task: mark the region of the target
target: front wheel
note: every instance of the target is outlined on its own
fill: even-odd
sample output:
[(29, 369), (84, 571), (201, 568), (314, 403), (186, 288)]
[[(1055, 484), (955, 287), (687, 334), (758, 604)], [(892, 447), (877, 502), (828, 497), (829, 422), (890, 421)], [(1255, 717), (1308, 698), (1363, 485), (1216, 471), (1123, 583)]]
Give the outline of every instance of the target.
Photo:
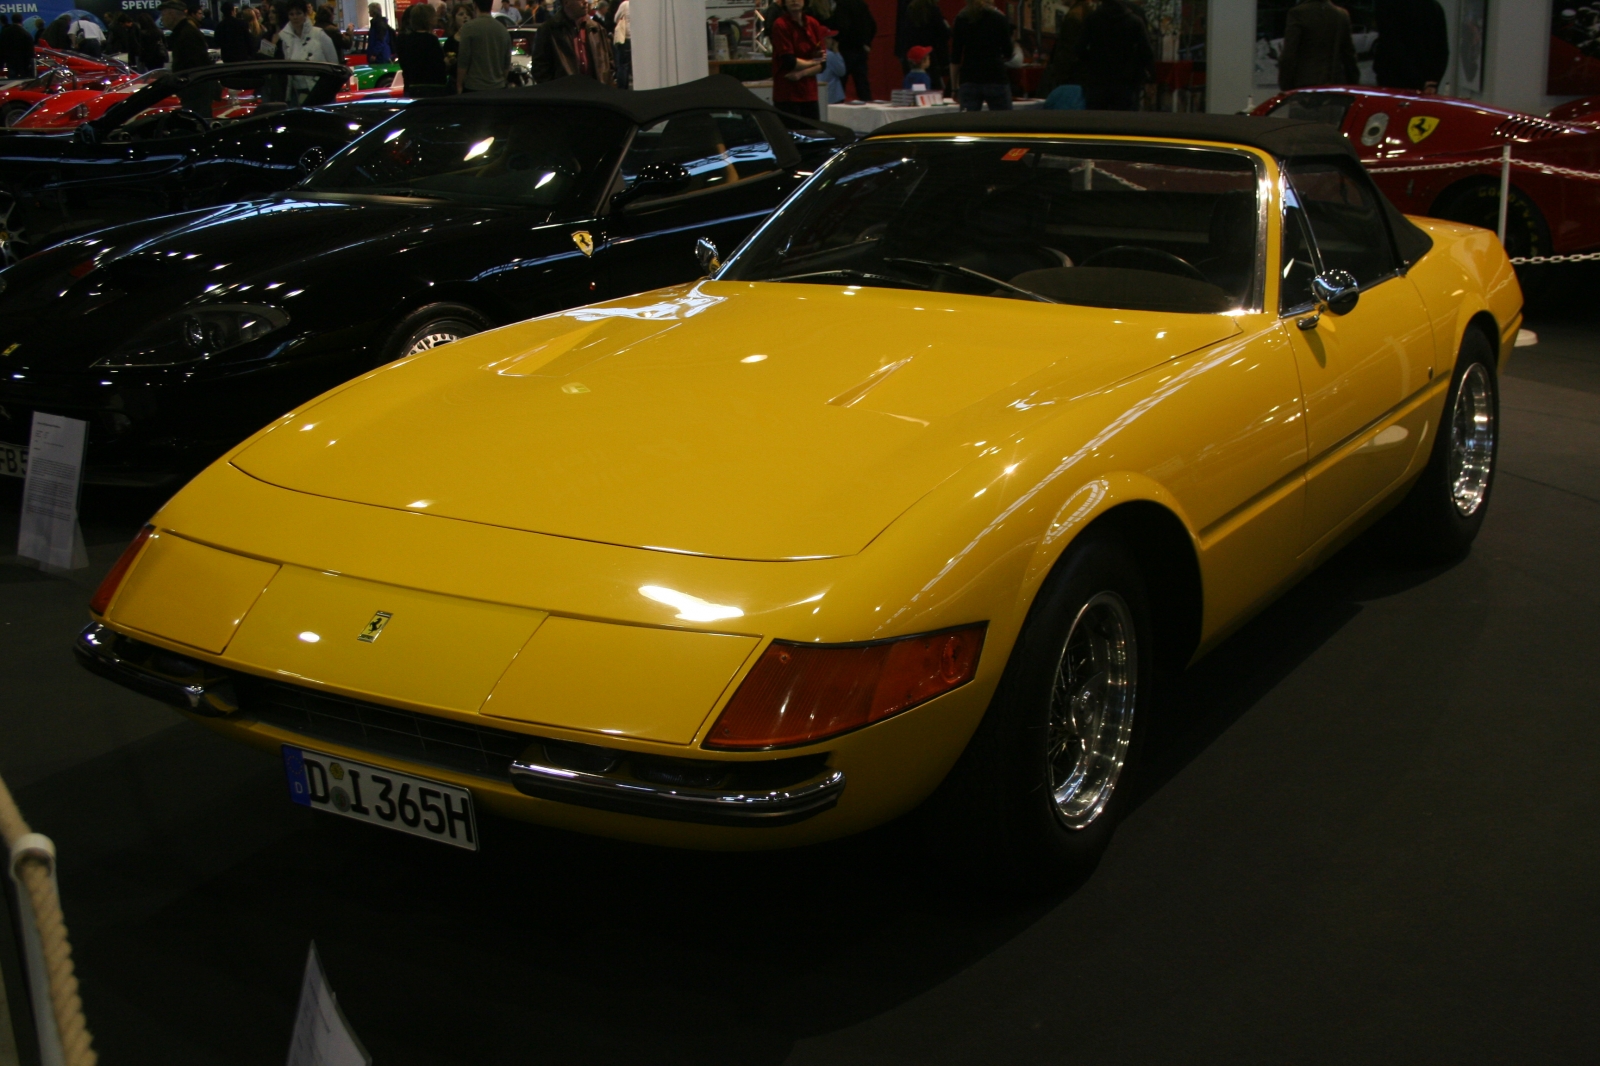
[(394, 329), (383, 353), (384, 362), (421, 354), (430, 350), (490, 328), (488, 320), (471, 308), (464, 305), (451, 303), (435, 303), (420, 308), (406, 316)]
[(1465, 553), (1480, 530), (1487, 510), (1496, 466), (1498, 442), (1498, 394), (1493, 347), (1481, 332), (1472, 328), (1463, 339), (1438, 431), (1426, 468), (1401, 504), (1398, 516), (1413, 551), (1423, 562), (1445, 561)]
[(1058, 887), (1089, 873), (1108, 844), (1126, 803), (1128, 780), (1143, 734), (1154, 677), (1149, 600), (1144, 577), (1129, 552), (1109, 534), (1090, 532), (1072, 547), (1042, 587), (1007, 665), (1006, 674), (978, 730), (949, 778), (930, 802), (931, 827), (939, 850), (963, 864), (958, 873), (1001, 887), (1025, 890)]

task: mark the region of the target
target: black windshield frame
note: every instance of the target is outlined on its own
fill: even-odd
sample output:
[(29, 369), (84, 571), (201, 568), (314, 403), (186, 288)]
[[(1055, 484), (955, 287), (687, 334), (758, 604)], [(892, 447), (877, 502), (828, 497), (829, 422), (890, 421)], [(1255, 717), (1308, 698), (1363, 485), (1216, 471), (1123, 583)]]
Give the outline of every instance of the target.
[[(810, 245), (792, 270), (778, 270), (773, 265), (791, 252), (774, 252), (779, 245), (810, 236), (806, 228), (844, 208), (838, 189), (847, 182), (913, 160), (922, 152), (1047, 153), (1066, 158), (1102, 158), (1113, 163), (1217, 173), (1232, 192), (1240, 225), (1253, 227), (1253, 235), (1237, 227), (1237, 246), (1248, 242), (1248, 262), (1243, 247), (1236, 248), (1235, 282), (1226, 291), (1230, 304), (1218, 303), (1225, 290), (1182, 274), (1182, 259), (1167, 272), (1178, 276), (1167, 288), (1204, 286), (1213, 295), (1200, 298), (1195, 291), (1132, 301), (1127, 310), (1166, 310), (1184, 313), (1257, 313), (1264, 308), (1266, 290), (1268, 219), (1276, 198), (1268, 166), (1260, 154), (1241, 147), (1160, 142), (1109, 137), (999, 135), (875, 138), (847, 147), (827, 163), (732, 255), (715, 277), (720, 280), (829, 282), (833, 272), (846, 283), (938, 291), (953, 291), (928, 279), (935, 264), (914, 267), (917, 257), (905, 252), (893, 258), (909, 276), (863, 263), (804, 262), (839, 251), (842, 247)], [(984, 292), (968, 291), (967, 295), (1004, 296), (1101, 307), (1125, 307), (1096, 293), (1064, 292), (1030, 282), (1021, 287), (1040, 290), (1022, 293), (1004, 283), (1023, 276), (982, 270), (1001, 283)], [(1159, 269), (1144, 263), (1117, 263), (1118, 278), (1101, 266), (1095, 279), (1085, 270), (1068, 289), (1084, 289), (1083, 283), (1131, 284), (1127, 270), (1138, 266), (1143, 274)], [(1050, 281), (1043, 270), (1023, 271), (1038, 281)], [(962, 268), (939, 271), (951, 279)], [(1063, 254), (1063, 267), (1079, 265)], [(1000, 187), (997, 183), (982, 190), (986, 196)], [(1253, 208), (1241, 200), (1245, 194), (1253, 197)], [(894, 213), (910, 202), (910, 192)], [(874, 276), (843, 277), (852, 272)]]

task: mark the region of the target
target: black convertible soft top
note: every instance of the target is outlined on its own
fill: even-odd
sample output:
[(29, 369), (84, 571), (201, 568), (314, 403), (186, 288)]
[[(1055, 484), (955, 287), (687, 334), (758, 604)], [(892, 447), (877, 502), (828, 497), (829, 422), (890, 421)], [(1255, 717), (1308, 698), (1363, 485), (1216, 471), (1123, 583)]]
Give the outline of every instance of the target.
[(590, 78), (573, 76), (524, 88), (504, 89), (427, 99), (417, 102), (422, 106), (474, 106), (486, 103), (532, 103), (597, 106), (620, 113), (638, 125), (647, 125), (680, 111), (709, 108), (736, 108), (748, 110), (774, 111), (773, 106), (746, 89), (738, 80), (726, 75), (713, 75), (690, 82), (665, 88), (646, 90), (623, 90), (605, 86)]
[(1299, 156), (1354, 155), (1350, 144), (1336, 128), (1321, 122), (1243, 116), (1186, 113), (1059, 110), (1031, 110), (991, 112), (959, 112), (915, 118), (891, 123), (872, 131), (871, 137), (929, 133), (1018, 134), (1057, 133), (1079, 135), (1131, 136), (1204, 140), (1255, 147), (1280, 158)]
[[(1279, 158), (1343, 156), (1359, 161), (1350, 143), (1337, 128), (1320, 122), (1247, 116), (1185, 113), (1058, 110), (959, 112), (914, 118), (884, 125), (868, 134), (868, 139), (909, 134), (1049, 134), (1123, 136), (1200, 140), (1254, 147)], [(1374, 184), (1371, 188), (1385, 208), (1402, 258), (1409, 266), (1432, 248), (1432, 238), (1405, 217)]]

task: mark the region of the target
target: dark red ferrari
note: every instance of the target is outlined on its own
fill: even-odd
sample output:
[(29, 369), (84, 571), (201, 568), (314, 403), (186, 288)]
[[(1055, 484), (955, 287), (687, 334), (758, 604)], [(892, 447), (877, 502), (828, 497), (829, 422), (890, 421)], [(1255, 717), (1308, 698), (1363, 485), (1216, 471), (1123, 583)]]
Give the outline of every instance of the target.
[[(1454, 220), (1493, 229), (1497, 228), (1502, 150), (1509, 144), (1514, 159), (1505, 244), (1512, 257), (1576, 253), (1600, 248), (1600, 98), (1575, 101), (1541, 117), (1461, 99), (1358, 85), (1296, 89), (1273, 98), (1256, 109), (1255, 114), (1322, 121), (1340, 128), (1385, 193), (1404, 212)], [(1548, 168), (1586, 172), (1596, 177), (1586, 178)], [(1426, 170), (1406, 169), (1421, 165), (1440, 167)]]

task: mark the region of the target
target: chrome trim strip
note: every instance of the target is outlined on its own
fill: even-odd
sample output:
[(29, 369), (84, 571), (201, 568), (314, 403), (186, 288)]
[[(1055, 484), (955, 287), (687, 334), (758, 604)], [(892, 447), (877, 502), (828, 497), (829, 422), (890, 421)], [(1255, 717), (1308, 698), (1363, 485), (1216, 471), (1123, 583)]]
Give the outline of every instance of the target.
[(102, 623), (92, 623), (82, 631), (74, 642), (73, 650), (81, 664), (91, 671), (144, 694), (202, 716), (223, 717), (231, 713), (237, 706), (226, 678), (214, 678), (188, 682), (168, 677), (125, 659), (113, 647), (117, 634)]
[(670, 787), (518, 760), (510, 765), (511, 780), (520, 792), (540, 798), (657, 818), (725, 825), (774, 826), (800, 821), (833, 807), (844, 789), (845, 776), (841, 770), (827, 770), (817, 778), (799, 784), (763, 792), (725, 791)]

